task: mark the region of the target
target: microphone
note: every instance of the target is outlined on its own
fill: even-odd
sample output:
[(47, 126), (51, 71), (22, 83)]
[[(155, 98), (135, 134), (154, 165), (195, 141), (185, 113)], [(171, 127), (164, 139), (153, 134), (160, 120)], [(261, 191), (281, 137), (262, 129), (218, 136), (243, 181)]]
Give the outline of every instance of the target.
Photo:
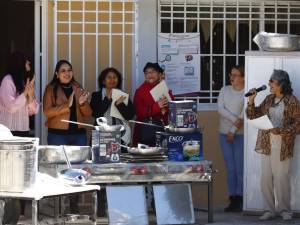
[[(261, 87), (255, 89), (257, 93), (258, 92), (268, 89), (267, 88), (267, 86), (266, 85), (262, 85)], [(249, 93), (248, 91), (245, 95), (245, 97), (249, 97), (249, 96), (253, 95), (253, 93), (249, 91)]]

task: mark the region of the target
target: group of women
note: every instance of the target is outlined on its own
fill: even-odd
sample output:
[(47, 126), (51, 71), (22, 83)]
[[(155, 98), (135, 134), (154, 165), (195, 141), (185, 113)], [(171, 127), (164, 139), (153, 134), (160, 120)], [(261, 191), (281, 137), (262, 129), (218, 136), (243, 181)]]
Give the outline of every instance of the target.
[[(61, 120), (71, 120), (77, 122), (81, 122), (86, 118), (92, 117), (96, 118), (101, 117), (106, 117), (109, 125), (118, 124), (123, 123), (120, 119), (110, 116), (112, 100), (112, 95), (113, 89), (121, 89), (122, 85), (122, 75), (118, 70), (112, 67), (104, 69), (100, 74), (98, 78), (99, 91), (93, 92), (89, 103), (89, 92), (84, 90), (80, 84), (74, 78), (73, 69), (71, 63), (66, 60), (60, 60), (56, 65), (53, 77), (51, 81), (47, 86), (44, 93), (43, 102), (43, 111), (46, 118), (45, 126), (48, 128), (48, 135), (47, 140), (49, 145), (87, 145), (87, 138), (86, 131), (82, 125), (70, 124), (62, 122)], [(21, 136), (29, 136), (29, 116), (36, 114), (39, 110), (39, 104), (35, 97), (35, 76), (31, 76), (30, 59), (20, 52), (15, 52), (10, 57), (7, 75), (1, 76), (0, 97), (0, 123), (8, 127), (14, 135)], [(152, 118), (161, 121), (165, 124), (168, 122), (168, 100), (164, 97), (155, 103), (149, 91), (158, 84), (163, 76), (163, 72), (160, 66), (156, 63), (147, 63), (144, 69), (145, 81), (137, 90), (134, 99), (134, 103), (130, 100), (125, 104), (125, 96), (119, 97), (114, 103), (114, 105), (125, 120), (132, 120), (136, 114), (138, 121), (142, 121), (147, 118)], [(138, 142), (139, 138), (139, 133), (135, 131), (134, 140)]]
[[(248, 97), (245, 113), (248, 119), (253, 119), (267, 115), (275, 128), (267, 130), (259, 130), (258, 133), (255, 151), (262, 154), (261, 165), (261, 188), (264, 199), (265, 211), (259, 220), (266, 220), (273, 219), (278, 214), (285, 220), (291, 220), (292, 216), (290, 198), (290, 163), (293, 156), (293, 152), (296, 134), (299, 132), (300, 124), (300, 107), (298, 99), (293, 95), (293, 91), (288, 73), (283, 70), (274, 70), (269, 81), (270, 94), (257, 106), (255, 106), (256, 89), (250, 89), (252, 95)], [(242, 66), (234, 66), (229, 75), (231, 85), (226, 86), (221, 89), (218, 99), (218, 111), (220, 115), (220, 126), (219, 130), (220, 134), (219, 140), (226, 166), (227, 172), (227, 182), (230, 204), (223, 210), (227, 212), (238, 212), (242, 211), (243, 203), (243, 163), (244, 159), (243, 152), (243, 132), (244, 100), (244, 70)]]
[[(142, 121), (147, 118), (153, 118), (166, 124), (168, 115), (168, 100), (164, 97), (155, 103), (149, 91), (158, 84), (163, 78), (163, 72), (158, 63), (147, 63), (144, 69), (145, 81), (137, 90), (134, 99), (134, 104), (130, 99), (126, 105), (125, 102), (126, 97), (122, 96), (113, 101), (112, 97), (113, 89), (121, 89), (122, 85), (122, 75), (117, 69), (110, 67), (103, 70), (98, 77), (98, 81), (99, 91), (93, 92), (89, 103), (89, 92), (84, 90), (80, 83), (75, 80), (73, 69), (71, 63), (66, 60), (61, 60), (57, 62), (52, 80), (47, 86), (44, 92), (43, 101), (43, 111), (46, 118), (45, 126), (47, 127), (48, 131), (47, 141), (49, 145), (76, 145), (83, 146), (88, 144), (86, 129), (81, 125), (65, 123), (60, 120), (69, 120), (77, 122), (84, 122), (84, 118), (91, 118), (106, 117), (109, 125), (121, 124), (123, 121), (110, 115), (111, 109), (113, 103), (125, 120), (129, 120), (133, 119), (136, 113), (138, 120)], [(1, 77), (0, 96), (0, 123), (8, 127), (14, 135), (26, 137), (29, 136), (29, 116), (36, 114), (39, 110), (39, 104), (35, 97), (35, 76), (31, 76), (30, 59), (20, 52), (14, 52), (10, 58), (7, 73)], [(78, 196), (71, 196), (70, 201), (70, 207), (71, 213), (78, 213)], [(134, 132), (133, 144), (141, 143), (138, 126), (136, 126), (136, 132)], [(156, 142), (153, 135), (151, 142), (143, 144), (153, 144)]]
[[(136, 91), (133, 103), (129, 100), (125, 105), (125, 96), (121, 96), (114, 102), (112, 98), (113, 89), (122, 89), (122, 76), (116, 68), (107, 68), (102, 71), (98, 78), (99, 91), (93, 92), (89, 103), (89, 92), (85, 91), (80, 84), (75, 80), (71, 63), (65, 60), (60, 60), (56, 65), (52, 81), (47, 85), (43, 99), (43, 111), (47, 119), (46, 124), (48, 131), (47, 142), (51, 145), (87, 145), (87, 139), (86, 130), (81, 125), (71, 124), (61, 122), (62, 119), (82, 122), (84, 118), (105, 116), (110, 125), (123, 123), (120, 119), (111, 116), (110, 111), (113, 102), (120, 113), (125, 120), (133, 119), (135, 115), (138, 121), (152, 120), (161, 125), (166, 125), (168, 121), (168, 101), (165, 96), (156, 102), (151, 96), (150, 91), (165, 77), (161, 68), (157, 63), (147, 63), (144, 68), (145, 81)], [(293, 155), (293, 150), (295, 138), (300, 126), (300, 108), (299, 103), (293, 92), (288, 73), (282, 70), (274, 70), (269, 81), (270, 93), (259, 106), (255, 106), (256, 89), (251, 90), (252, 95), (248, 99), (246, 110), (246, 115), (250, 120), (264, 115), (268, 115), (275, 128), (268, 130), (259, 130), (257, 140), (256, 151), (262, 154), (262, 166), (261, 187), (267, 211), (259, 218), (263, 220), (273, 219), (278, 211), (284, 220), (290, 220), (292, 216), (290, 205), (290, 195), (289, 176), (290, 160)], [(234, 66), (231, 71), (229, 77), (231, 85), (222, 88), (218, 99), (218, 109), (220, 116), (220, 133), (219, 138), (227, 170), (227, 181), (230, 200), (230, 204), (224, 210), (228, 212), (237, 212), (242, 211), (243, 197), (243, 164), (244, 158), (243, 149), (244, 91), (244, 71), (242, 66)], [(31, 71), (30, 64), (30, 59), (20, 52), (16, 52), (10, 56), (7, 74), (0, 78), (0, 123), (8, 127), (15, 136), (29, 136), (29, 116), (39, 112), (39, 104), (35, 97), (35, 77)], [(133, 144), (142, 141), (143, 127), (137, 127), (133, 139)], [(78, 199), (74, 196), (71, 200), (71, 212), (76, 214)], [(153, 140), (144, 140), (148, 144), (153, 144)], [(169, 96), (173, 99), (171, 91)], [(278, 203), (275, 206), (275, 198)]]

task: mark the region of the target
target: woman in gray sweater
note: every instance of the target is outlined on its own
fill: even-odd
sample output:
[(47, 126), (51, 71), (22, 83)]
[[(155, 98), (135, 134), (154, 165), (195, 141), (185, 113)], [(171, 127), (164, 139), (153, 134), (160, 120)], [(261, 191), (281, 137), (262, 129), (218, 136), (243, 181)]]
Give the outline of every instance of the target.
[(229, 75), (231, 84), (222, 88), (218, 98), (218, 110), (220, 117), (219, 137), (221, 148), (225, 162), (227, 171), (227, 181), (230, 203), (224, 210), (227, 212), (238, 212), (242, 211), (243, 193), (243, 147), (243, 119), (244, 111), (243, 113), (244, 103), (244, 68), (241, 66), (234, 66)]

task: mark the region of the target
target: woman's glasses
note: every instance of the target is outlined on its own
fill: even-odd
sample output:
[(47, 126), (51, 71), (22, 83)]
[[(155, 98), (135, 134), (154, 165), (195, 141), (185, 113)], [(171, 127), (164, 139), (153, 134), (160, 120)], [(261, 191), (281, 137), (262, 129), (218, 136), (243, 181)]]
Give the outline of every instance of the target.
[(72, 69), (66, 69), (68, 70), (62, 69), (63, 70), (59, 71), (60, 73), (71, 72), (72, 72)]
[(235, 74), (229, 73), (228, 76), (232, 78), (241, 77), (239, 74)]

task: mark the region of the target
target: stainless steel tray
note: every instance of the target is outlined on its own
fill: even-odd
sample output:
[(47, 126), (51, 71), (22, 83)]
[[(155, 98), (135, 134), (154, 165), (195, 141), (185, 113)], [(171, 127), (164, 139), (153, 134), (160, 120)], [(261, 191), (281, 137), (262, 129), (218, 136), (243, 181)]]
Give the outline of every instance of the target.
[(300, 49), (300, 36), (296, 35), (287, 34), (273, 33), (259, 32), (253, 39), (253, 40), (258, 46), (261, 50), (268, 51), (295, 51)]
[[(48, 145), (44, 146), (38, 146), (39, 151), (39, 162), (42, 163), (66, 163), (66, 162), (63, 151), (62, 146), (57, 146)], [(90, 153), (90, 146), (64, 146), (70, 162), (73, 163), (78, 163), (86, 161), (89, 157)]]

